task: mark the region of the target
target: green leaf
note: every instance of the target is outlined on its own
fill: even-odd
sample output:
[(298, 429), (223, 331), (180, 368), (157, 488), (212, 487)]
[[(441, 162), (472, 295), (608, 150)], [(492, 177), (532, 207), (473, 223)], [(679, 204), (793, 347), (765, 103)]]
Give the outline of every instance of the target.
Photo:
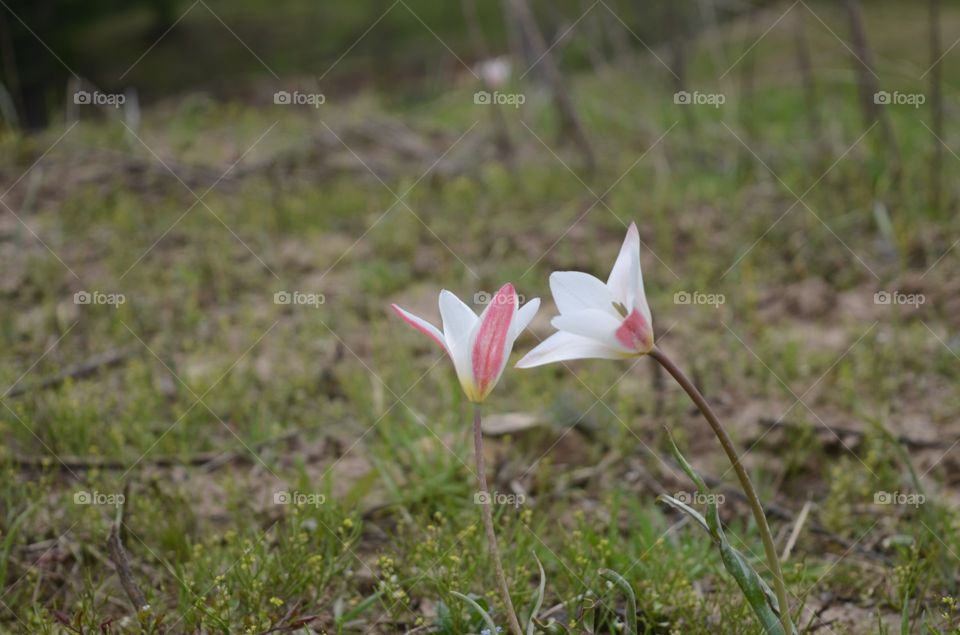
[(744, 555), (730, 544), (723, 530), (719, 515), (717, 500), (701, 477), (682, 454), (668, 431), (668, 435), (673, 453), (681, 468), (694, 483), (698, 491), (707, 501), (707, 512), (705, 517), (689, 506), (673, 497), (661, 495), (658, 499), (691, 517), (706, 530), (719, 550), (725, 569), (735, 580), (766, 633), (770, 635), (784, 635), (784, 630), (779, 618), (779, 611), (777, 599), (767, 584), (751, 565)]
[(455, 591), (451, 591), (450, 594), (466, 602), (479, 614), (490, 629), (493, 634), (497, 633), (497, 626), (487, 611), (478, 603), (473, 599), (465, 595)]
[(10, 562), (10, 557), (20, 526), (34, 506), (30, 505), (14, 519), (10, 526), (2, 544), (0, 544), (0, 584), (6, 579), (8, 563)]
[[(380, 598), (383, 592), (379, 591), (366, 598), (349, 610), (341, 614), (342, 606), (337, 606), (335, 618), (336, 625), (339, 629), (345, 624), (357, 618)], [(337, 603), (342, 605), (342, 602)]]
[(532, 554), (538, 566), (540, 576), (540, 580), (537, 592), (537, 596), (530, 614), (526, 629), (526, 635), (534, 635), (535, 623), (535, 619), (541, 608), (545, 594), (546, 576), (542, 564), (534, 551)]
[(713, 533), (706, 520), (700, 513), (685, 503), (671, 496), (664, 494), (657, 496), (657, 501), (665, 503), (677, 510), (687, 515), (699, 524), (702, 528), (713, 536)]
[(615, 571), (608, 569), (599, 569), (598, 574), (614, 584), (623, 591), (627, 598), (626, 618), (629, 635), (637, 635), (637, 608), (636, 597), (632, 587), (626, 579)]

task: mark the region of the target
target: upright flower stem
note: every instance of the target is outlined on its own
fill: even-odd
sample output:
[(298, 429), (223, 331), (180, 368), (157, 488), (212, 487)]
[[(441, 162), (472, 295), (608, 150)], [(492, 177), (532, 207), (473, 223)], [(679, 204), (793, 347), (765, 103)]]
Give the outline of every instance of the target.
[(483, 520), (490, 554), (494, 564), (496, 576), (502, 599), (507, 611), (509, 628), (514, 635), (524, 635), (521, 628), (512, 603), (497, 544), (493, 521), (492, 501), (487, 482), (483, 447), (480, 403), (474, 403), (474, 435), (475, 457)]
[(736, 473), (760, 531), (767, 560), (774, 577), (774, 587), (779, 606), (780, 619), (786, 635), (794, 634), (787, 598), (787, 592), (777, 552), (762, 505), (749, 477), (738, 456), (734, 445), (714, 412), (701, 393), (679, 367), (675, 365), (663, 351), (655, 346), (649, 354), (669, 373), (685, 391), (701, 412), (712, 428)]

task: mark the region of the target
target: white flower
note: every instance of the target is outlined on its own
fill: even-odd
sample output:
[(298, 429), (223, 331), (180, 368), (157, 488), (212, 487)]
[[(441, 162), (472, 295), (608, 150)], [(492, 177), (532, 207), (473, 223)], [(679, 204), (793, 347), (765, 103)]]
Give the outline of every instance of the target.
[(399, 316), (412, 326), (428, 336), (447, 351), (453, 362), (461, 385), (469, 400), (479, 403), (483, 401), (497, 383), (506, 365), (515, 340), (529, 324), (538, 310), (540, 301), (536, 297), (519, 309), (519, 299), (512, 284), (507, 283), (495, 294), (481, 316), (477, 316), (472, 309), (447, 290), (440, 291), (439, 306), (442, 319), (443, 332), (428, 322), (404, 310), (395, 304), (391, 306)]
[(591, 358), (618, 359), (633, 357), (651, 352), (654, 344), (651, 314), (645, 295), (639, 256), (639, 235), (635, 224), (631, 224), (618, 256), (606, 283), (587, 273), (570, 271), (554, 272), (550, 277), (550, 288), (560, 314), (550, 322), (558, 331), (534, 348), (515, 365), (520, 368), (528, 368), (560, 361)]

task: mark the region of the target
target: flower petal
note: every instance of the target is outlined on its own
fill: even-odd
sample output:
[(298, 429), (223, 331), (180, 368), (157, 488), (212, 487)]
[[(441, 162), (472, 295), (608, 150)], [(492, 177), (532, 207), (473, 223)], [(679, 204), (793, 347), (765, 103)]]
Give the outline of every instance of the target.
[(570, 333), (591, 339), (607, 347), (615, 349), (623, 348), (623, 353), (632, 352), (632, 347), (623, 347), (616, 336), (617, 329), (621, 326), (621, 320), (613, 316), (609, 312), (597, 309), (587, 309), (571, 313), (563, 314), (554, 318), (550, 323), (560, 331)]
[(392, 303), (391, 307), (402, 319), (412, 326), (432, 339), (446, 351), (447, 347), (443, 334), (434, 326), (428, 322), (406, 311), (397, 305)]
[(565, 332), (557, 332), (542, 342), (517, 362), (516, 367), (521, 368), (530, 368), (555, 362), (578, 359), (622, 359), (629, 356), (618, 349), (608, 347), (592, 339)]
[(555, 304), (561, 314), (579, 311), (590, 308), (613, 311), (613, 297), (607, 286), (602, 281), (587, 273), (571, 271), (551, 273), (549, 281)]
[(540, 298), (533, 298), (517, 311), (511, 329), (510, 334), (511, 342), (515, 341), (528, 326), (538, 311), (540, 304)]
[(439, 297), (439, 307), (441, 315), (444, 335), (449, 345), (458, 345), (462, 343), (466, 343), (478, 319), (474, 311), (454, 294), (447, 290), (442, 290)]
[(638, 310), (634, 309), (616, 330), (615, 335), (617, 341), (627, 349), (639, 353), (648, 353), (652, 350), (654, 342), (654, 334), (650, 325)]
[(624, 304), (628, 311), (638, 309), (650, 325), (652, 321), (649, 306), (645, 297), (639, 251), (640, 247), (639, 233), (635, 223), (631, 223), (620, 251), (608, 279), (607, 284), (615, 300)]
[(634, 275), (639, 274), (639, 266), (635, 267), (634, 263), (639, 261), (639, 234), (635, 223), (631, 223), (614, 265), (606, 283), (619, 301), (624, 302), (634, 294), (636, 289)]
[(465, 391), (469, 392), (474, 383), (473, 375), (471, 367), (471, 351), (473, 338), (479, 319), (472, 309), (461, 301), (456, 295), (446, 290), (442, 290), (439, 299), (439, 306), (444, 328), (443, 334), (458, 377)]
[(513, 323), (518, 310), (518, 298), (512, 284), (506, 283), (493, 297), (481, 317), (472, 345), (471, 366), (478, 393), (475, 400), (482, 400), (497, 382), (506, 364), (513, 341), (510, 338)]

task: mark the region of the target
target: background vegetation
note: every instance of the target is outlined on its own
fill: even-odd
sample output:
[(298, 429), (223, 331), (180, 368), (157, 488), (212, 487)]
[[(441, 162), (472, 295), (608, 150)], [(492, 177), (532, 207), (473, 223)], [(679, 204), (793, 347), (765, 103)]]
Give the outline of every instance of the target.
[[(629, 221), (640, 226), (646, 283), (659, 343), (687, 367), (730, 427), (769, 509), (803, 629), (816, 633), (958, 632), (958, 328), (956, 95), (960, 7), (955, 3), (717, 3), (533, 2), (537, 24), (551, 50), (543, 59), (500, 4), (435, 2), (198, 2), (38, 7), (3, 5), (5, 126), (0, 134), (0, 346), (0, 631), (15, 633), (477, 633), (485, 626), (452, 592), (470, 593), (502, 616), (473, 498), (469, 412), (447, 359), (387, 311), (393, 301), (434, 320), (439, 287), (467, 298), (511, 280), (525, 297), (544, 297), (546, 307), (516, 347), (523, 352), (550, 332), (549, 271), (578, 268), (605, 277)], [(725, 500), (720, 512), (733, 540), (764, 571), (760, 543), (721, 452), (685, 396), (643, 359), (628, 363), (582, 362), (507, 373), (487, 407), (491, 476), (498, 491), (522, 496), (523, 504), (498, 508), (498, 528), (517, 607), (529, 613), (542, 560), (548, 578), (541, 619), (547, 632), (618, 632), (626, 601), (596, 573), (603, 566), (624, 574), (636, 593), (642, 633), (757, 633), (756, 623), (702, 532), (655, 499), (692, 488), (670, 457), (664, 425)], [(118, 577), (106, 538), (114, 525), (149, 608), (136, 614)], [(512, 54), (511, 79), (495, 87), (481, 84), (481, 61)], [(487, 87), (525, 98), (518, 108), (477, 104), (474, 93)], [(278, 90), (324, 96), (320, 106), (274, 103)], [(125, 97), (121, 107), (75, 103), (79, 91)], [(277, 303), (284, 293), (316, 294), (317, 305)], [(675, 103), (680, 90), (718, 101), (720, 105)], [(556, 104), (567, 96), (582, 134)]]

